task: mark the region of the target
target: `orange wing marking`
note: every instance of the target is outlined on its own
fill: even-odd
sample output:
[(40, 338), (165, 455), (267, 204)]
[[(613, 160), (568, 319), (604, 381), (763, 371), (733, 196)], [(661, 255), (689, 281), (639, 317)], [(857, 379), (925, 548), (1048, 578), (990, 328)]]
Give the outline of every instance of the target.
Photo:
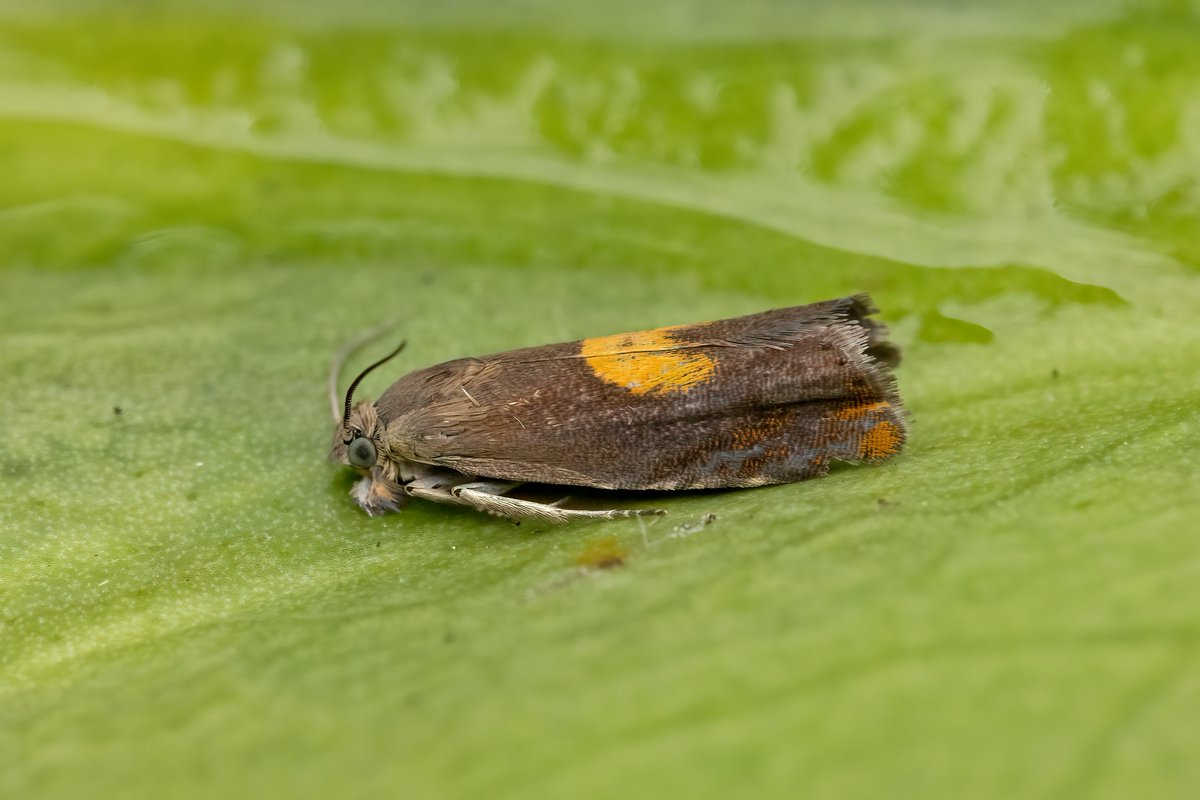
[(875, 402), (862, 405), (852, 406), (836, 411), (834, 417), (847, 421), (863, 419), (869, 416), (877, 417), (877, 421), (862, 433), (857, 443), (859, 458), (868, 461), (880, 460), (899, 452), (903, 442), (903, 431), (894, 421), (882, 417), (893, 409), (889, 402)]
[(709, 379), (715, 370), (715, 361), (703, 353), (682, 348), (687, 344), (676, 341), (670, 333), (674, 328), (668, 327), (646, 331), (586, 339), (581, 342), (581, 354), (597, 377), (607, 382), (624, 388), (635, 394), (687, 392), (690, 388)]

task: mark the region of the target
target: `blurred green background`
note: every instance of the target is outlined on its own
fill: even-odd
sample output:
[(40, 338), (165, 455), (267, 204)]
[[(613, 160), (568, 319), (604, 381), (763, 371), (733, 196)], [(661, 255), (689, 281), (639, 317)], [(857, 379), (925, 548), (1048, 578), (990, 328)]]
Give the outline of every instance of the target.
[[(1199, 792), (1200, 428), (1200, 8), (1189, 2), (814, 3), (810, 2), (265, 2), (61, 2), (0, 5), (0, 797), (506, 797), (627, 796), (1186, 797)], [(331, 428), (323, 378), (333, 351), (363, 329), (395, 317), (410, 349), (363, 388), (374, 396), (402, 371), (453, 357), (802, 303), (869, 290), (907, 354), (898, 377), (914, 418), (911, 445), (895, 462), (774, 489), (655, 498), (669, 516), (536, 532), (458, 509), (413, 503), (402, 514), (369, 520), (346, 496), (350, 478), (324, 461)]]

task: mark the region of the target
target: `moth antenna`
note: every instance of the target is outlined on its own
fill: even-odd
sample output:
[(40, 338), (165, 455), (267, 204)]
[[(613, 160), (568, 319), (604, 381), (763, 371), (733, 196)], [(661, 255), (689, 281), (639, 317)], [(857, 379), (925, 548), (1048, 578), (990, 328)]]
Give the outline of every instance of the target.
[(342, 423), (344, 427), (348, 426), (348, 421), (351, 411), (353, 393), (361, 381), (373, 370), (390, 360), (402, 351), (406, 345), (406, 341), (402, 340), (398, 346), (387, 355), (365, 368), (351, 383), (346, 393)]
[(338, 350), (333, 359), (328, 379), (328, 390), (333, 420), (336, 422), (343, 418), (340, 413), (341, 395), (338, 388), (340, 374), (347, 359), (365, 345), (396, 326), (398, 319), (393, 319), (374, 327), (345, 344)]

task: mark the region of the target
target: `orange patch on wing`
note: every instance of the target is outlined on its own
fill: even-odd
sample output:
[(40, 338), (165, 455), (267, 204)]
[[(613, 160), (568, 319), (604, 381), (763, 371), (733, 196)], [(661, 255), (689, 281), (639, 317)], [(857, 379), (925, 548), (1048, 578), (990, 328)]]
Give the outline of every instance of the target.
[(851, 406), (836, 411), (834, 417), (843, 420), (857, 420), (876, 415), (877, 420), (866, 430), (861, 435), (857, 443), (858, 457), (867, 461), (882, 460), (900, 451), (903, 441), (903, 430), (893, 421), (882, 416), (893, 409), (891, 404), (883, 401)]
[(890, 408), (890, 403), (883, 401), (861, 405), (855, 405), (844, 408), (834, 412), (834, 416), (839, 419), (848, 420), (862, 419), (869, 414), (885, 410)]
[(786, 410), (777, 408), (764, 410), (757, 418), (756, 424), (750, 424), (733, 431), (733, 444), (738, 449), (749, 449), (768, 440), (778, 437), (786, 426), (788, 416)]
[(881, 420), (865, 433), (858, 444), (859, 456), (865, 460), (873, 460), (882, 459), (894, 454), (899, 451), (902, 441), (902, 435), (898, 425), (888, 420)]
[(715, 362), (705, 354), (687, 349), (685, 344), (675, 341), (669, 332), (674, 328), (661, 328), (653, 330), (586, 339), (581, 342), (581, 353), (596, 376), (607, 382), (627, 389), (634, 394), (686, 392), (693, 386), (708, 380), (714, 372)]

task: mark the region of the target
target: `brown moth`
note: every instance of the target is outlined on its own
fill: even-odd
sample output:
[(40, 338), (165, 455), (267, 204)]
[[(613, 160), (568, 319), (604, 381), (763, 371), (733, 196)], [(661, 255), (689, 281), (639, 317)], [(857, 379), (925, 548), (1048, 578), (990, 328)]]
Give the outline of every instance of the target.
[(369, 515), (396, 510), (408, 496), (472, 508), (506, 518), (549, 522), (665, 513), (658, 510), (581, 510), (516, 498), (507, 494), (524, 482), (617, 490), (679, 490), (749, 487), (798, 481), (827, 473), (831, 462), (880, 462), (900, 452), (907, 435), (906, 417), (891, 370), (899, 361), (899, 349), (886, 340), (886, 328), (869, 317), (876, 311), (867, 296), (860, 295), (730, 319), (518, 349), (484, 357), (459, 359), (412, 372), (393, 383), (376, 402), (353, 405), (353, 392), (363, 377), (404, 348), (369, 366), (350, 384), (334, 435), (331, 460), (353, 467), (362, 476), (350, 493)]

